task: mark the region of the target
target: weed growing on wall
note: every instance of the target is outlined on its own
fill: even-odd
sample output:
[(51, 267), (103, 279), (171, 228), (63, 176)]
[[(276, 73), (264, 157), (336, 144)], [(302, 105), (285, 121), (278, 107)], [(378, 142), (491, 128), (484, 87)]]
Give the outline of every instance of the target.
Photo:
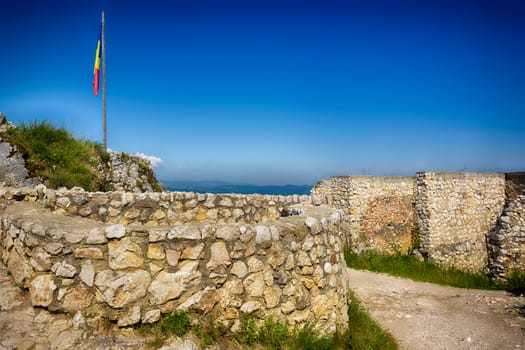
[(138, 332), (143, 335), (150, 335), (154, 339), (147, 344), (155, 348), (160, 347), (167, 338), (173, 335), (181, 337), (187, 334), (191, 326), (191, 317), (187, 311), (176, 311), (164, 316), (161, 320), (154, 324), (142, 324), (136, 328)]
[(342, 333), (338, 331), (331, 336), (322, 336), (316, 331), (314, 322), (308, 322), (301, 328), (290, 328), (286, 323), (275, 321), (271, 316), (258, 325), (258, 318), (256, 313), (243, 314), (240, 319), (239, 327), (235, 332), (229, 331), (232, 324), (226, 325), (221, 322), (216, 321), (216, 315), (204, 316), (196, 316), (199, 322), (192, 322), (190, 315), (187, 311), (175, 311), (153, 324), (143, 324), (135, 328), (139, 333), (151, 339), (148, 345), (154, 348), (160, 348), (166, 339), (173, 335), (181, 337), (190, 331), (201, 340), (201, 346), (204, 348), (214, 344), (220, 344), (222, 348), (234, 349), (247, 348), (281, 350), (299, 350), (372, 349), (397, 349), (397, 345), (393, 337), (378, 326), (365, 311), (360, 308), (359, 303), (354, 294), (350, 295), (351, 302), (348, 309), (349, 327)]

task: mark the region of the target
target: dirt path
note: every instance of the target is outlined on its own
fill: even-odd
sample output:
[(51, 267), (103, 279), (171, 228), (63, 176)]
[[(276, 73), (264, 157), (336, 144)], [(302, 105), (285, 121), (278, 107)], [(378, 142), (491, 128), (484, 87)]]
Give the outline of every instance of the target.
[(463, 289), (418, 282), (365, 271), (349, 270), (350, 288), (356, 293), (363, 306), (382, 327), (388, 330), (399, 341), (400, 349), (525, 349), (525, 296), (515, 296), (505, 291), (488, 291)]

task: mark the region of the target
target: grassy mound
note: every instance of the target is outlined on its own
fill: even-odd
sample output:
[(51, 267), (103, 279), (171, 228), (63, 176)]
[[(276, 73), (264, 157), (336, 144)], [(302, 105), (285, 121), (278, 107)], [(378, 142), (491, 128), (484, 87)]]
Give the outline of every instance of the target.
[(96, 191), (104, 189), (103, 169), (104, 165), (109, 159), (109, 155), (100, 143), (76, 139), (64, 128), (58, 128), (52, 123), (45, 121), (41, 122), (36, 121), (29, 123), (21, 123), (18, 127), (8, 129), (1, 137), (18, 148), (25, 160), (30, 176), (41, 178), (49, 187), (54, 188), (63, 186), (68, 187), (78, 186), (90, 191)]

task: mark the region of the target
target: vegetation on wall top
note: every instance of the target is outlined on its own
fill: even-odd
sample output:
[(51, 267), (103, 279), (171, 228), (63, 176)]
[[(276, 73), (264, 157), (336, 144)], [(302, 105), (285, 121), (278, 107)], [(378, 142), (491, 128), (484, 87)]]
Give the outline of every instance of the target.
[(8, 128), (6, 132), (2, 134), (2, 138), (17, 148), (24, 158), (31, 177), (38, 177), (48, 186), (52, 188), (78, 186), (90, 191), (96, 191), (103, 190), (105, 185), (104, 173), (103, 171), (109, 159), (109, 155), (100, 143), (84, 140), (80, 140), (71, 135), (65, 128), (56, 127), (53, 123), (45, 121), (40, 122), (36, 121), (28, 123), (22, 122), (17, 128)]

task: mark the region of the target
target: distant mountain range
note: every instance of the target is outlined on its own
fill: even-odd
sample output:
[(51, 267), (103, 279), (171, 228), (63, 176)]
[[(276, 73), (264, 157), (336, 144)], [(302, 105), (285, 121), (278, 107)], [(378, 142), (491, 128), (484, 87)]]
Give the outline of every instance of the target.
[(251, 194), (286, 195), (294, 195), (292, 194), (306, 195), (310, 194), (310, 190), (314, 186), (310, 185), (257, 185), (241, 183), (231, 183), (219, 181), (188, 181), (162, 180), (161, 181), (169, 191), (182, 191), (204, 193), (228, 193)]

